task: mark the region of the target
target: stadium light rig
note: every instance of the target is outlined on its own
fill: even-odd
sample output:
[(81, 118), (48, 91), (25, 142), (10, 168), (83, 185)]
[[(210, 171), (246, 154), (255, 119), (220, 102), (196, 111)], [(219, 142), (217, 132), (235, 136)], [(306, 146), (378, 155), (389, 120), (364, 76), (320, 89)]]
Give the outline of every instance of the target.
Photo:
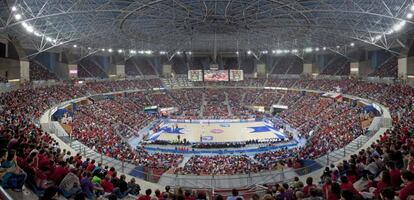
[(14, 12), (17, 11), (17, 7), (16, 6), (12, 6), (11, 10)]
[(123, 53), (123, 50), (122, 49), (118, 49), (118, 53)]
[(248, 55), (251, 55), (252, 53), (251, 49), (250, 51), (249, 49), (247, 52)]
[(74, 48), (78, 48), (77, 47), (76, 43), (75, 45), (73, 45)]
[(14, 17), (16, 20), (20, 20), (22, 17), (22, 15), (20, 14), (15, 14)]

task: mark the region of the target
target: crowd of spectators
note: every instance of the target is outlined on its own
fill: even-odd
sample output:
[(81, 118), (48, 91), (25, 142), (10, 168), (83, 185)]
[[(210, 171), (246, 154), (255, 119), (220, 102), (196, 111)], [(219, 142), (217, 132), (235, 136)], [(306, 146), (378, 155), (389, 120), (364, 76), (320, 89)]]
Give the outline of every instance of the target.
[[(378, 196), (384, 199), (392, 199), (397, 195), (401, 199), (407, 199), (409, 195), (414, 195), (413, 184), (414, 161), (413, 145), (414, 141), (412, 135), (414, 131), (414, 92), (412, 87), (401, 85), (388, 85), (377, 83), (368, 83), (352, 80), (333, 81), (310, 81), (305, 88), (314, 89), (335, 90), (339, 86), (342, 92), (377, 101), (389, 107), (393, 118), (393, 127), (384, 134), (368, 148), (351, 157), (351, 159), (338, 166), (327, 168), (323, 178), (324, 184), (320, 187), (309, 180), (303, 189), (297, 189), (296, 196), (315, 197), (324, 197), (330, 199), (351, 199), (362, 196), (367, 197)], [(47, 190), (46, 195), (55, 186), (70, 189), (74, 187), (59, 186), (71, 172), (74, 182), (78, 180), (84, 195), (93, 195), (101, 190), (99, 185), (90, 184), (95, 176), (94, 172), (99, 165), (92, 161), (85, 161), (79, 155), (73, 156), (63, 153), (57, 144), (48, 134), (43, 132), (35, 122), (42, 112), (50, 106), (65, 100), (96, 92), (109, 91), (118, 87), (123, 89), (122, 84), (130, 85), (132, 83), (114, 82), (87, 84), (83, 86), (75, 86), (68, 84), (64, 86), (54, 86), (46, 88), (25, 88), (15, 91), (3, 93), (0, 98), (0, 131), (2, 146), (8, 150), (2, 150), (1, 157), (1, 172), (8, 175), (2, 177), (3, 185), (19, 191), (24, 183), (30, 184), (40, 190)], [(211, 172), (218, 174), (230, 174), (260, 171), (264, 167), (245, 156), (218, 156), (217, 158), (201, 157), (193, 157), (183, 169), (178, 168), (178, 172), (184, 174), (188, 173), (207, 174)], [(314, 158), (330, 150), (324, 150), (323, 144), (319, 141), (347, 143), (361, 133), (353, 133), (354, 126), (358, 125), (359, 115), (353, 111), (346, 114), (337, 114), (345, 122), (336, 122), (334, 127), (344, 128), (338, 132), (329, 125), (320, 129), (317, 142), (312, 142), (296, 154), (296, 158)], [(147, 159), (158, 160), (154, 163), (171, 163), (179, 160), (174, 154), (167, 157), (156, 155), (150, 155), (141, 149), (134, 152), (140, 157), (139, 162), (148, 162)], [(275, 198), (291, 187), (276, 187)], [(272, 161), (277, 158), (280, 152), (263, 156)], [(52, 173), (56, 170), (65, 170), (69, 172), (64, 176), (58, 177), (53, 176), (66, 173)], [(101, 186), (103, 175), (98, 175)], [(342, 137), (337, 138), (332, 136), (338, 134)], [(379, 182), (375, 179), (380, 174)], [(115, 176), (115, 180), (123, 178)], [(336, 149), (340, 146), (334, 143)], [(276, 164), (270, 164), (271, 169)], [(298, 95), (291, 95), (296, 99)], [(295, 160), (290, 162), (294, 166)], [(86, 162), (86, 167), (81, 166)], [(300, 101), (304, 96), (298, 98)], [(359, 126), (355, 129), (361, 130)], [(108, 169), (107, 174), (112, 170)]]
[(398, 76), (398, 57), (394, 56), (391, 56), (386, 62), (381, 65), (370, 74), (369, 76), (388, 77), (394, 77), (394, 78)]
[(220, 156), (222, 155), (214, 156), (200, 156), (196, 155), (191, 157), (186, 163), (184, 167), (179, 167), (175, 169), (175, 173), (182, 174), (210, 175), (223, 175), (244, 174), (258, 172), (262, 170), (262, 165), (255, 162), (246, 155), (242, 155)]
[(226, 99), (227, 101), (226, 95), (222, 90), (216, 89), (204, 89), (204, 95), (206, 103), (204, 106), (203, 112), (203, 116), (210, 118), (222, 118), (228, 116), (229, 116), (228, 105)]
[(90, 59), (83, 59), (78, 65), (78, 77), (85, 78), (89, 77), (104, 78), (108, 78), (108, 74), (103, 70), (101, 66), (100, 66), (94, 61)]
[(29, 64), (30, 73), (29, 74), (30, 80), (56, 80), (58, 79), (54, 73), (52, 73), (47, 69), (42, 66), (36, 62), (35, 61), (31, 61)]

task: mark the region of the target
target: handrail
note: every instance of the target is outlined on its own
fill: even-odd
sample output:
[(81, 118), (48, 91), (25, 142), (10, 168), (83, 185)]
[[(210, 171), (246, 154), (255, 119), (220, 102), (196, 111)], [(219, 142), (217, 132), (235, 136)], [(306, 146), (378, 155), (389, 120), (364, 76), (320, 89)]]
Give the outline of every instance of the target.
[(14, 200), (1, 185), (0, 187), (0, 199), (5, 200)]

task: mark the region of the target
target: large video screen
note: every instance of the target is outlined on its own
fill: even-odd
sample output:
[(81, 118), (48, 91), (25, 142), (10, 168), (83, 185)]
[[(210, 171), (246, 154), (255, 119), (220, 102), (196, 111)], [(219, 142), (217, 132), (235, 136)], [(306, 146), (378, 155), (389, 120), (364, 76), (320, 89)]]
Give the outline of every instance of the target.
[(188, 79), (191, 81), (202, 81), (203, 77), (202, 72), (203, 74), (202, 70), (189, 70), (188, 73)]
[(229, 77), (228, 73), (230, 73), (226, 70), (205, 70), (204, 73), (204, 81), (229, 81)]
[(243, 70), (230, 70), (230, 81), (243, 81), (244, 79), (244, 75)]

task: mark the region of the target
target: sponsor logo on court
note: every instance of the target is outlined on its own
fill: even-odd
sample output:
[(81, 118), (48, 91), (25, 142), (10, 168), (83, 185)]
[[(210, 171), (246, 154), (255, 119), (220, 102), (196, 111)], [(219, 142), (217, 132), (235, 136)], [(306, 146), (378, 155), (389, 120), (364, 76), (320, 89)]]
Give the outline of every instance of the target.
[(220, 129), (213, 129), (209, 132), (216, 134), (219, 134), (224, 132), (224, 130)]

